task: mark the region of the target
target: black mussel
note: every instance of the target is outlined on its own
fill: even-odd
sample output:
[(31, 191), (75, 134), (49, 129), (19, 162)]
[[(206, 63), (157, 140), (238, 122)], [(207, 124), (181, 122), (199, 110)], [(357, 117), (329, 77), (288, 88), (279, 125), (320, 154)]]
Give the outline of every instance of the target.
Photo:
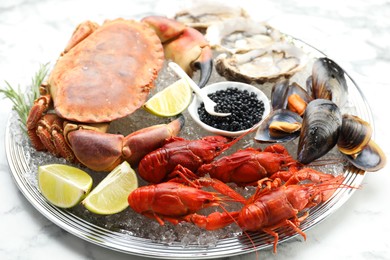
[(312, 77), (311, 75), (307, 78), (306, 83), (306, 89), (309, 96), (314, 97), (314, 94), (312, 92)]
[(344, 106), (347, 100), (348, 92), (348, 88), (345, 77), (345, 73), (343, 69), (337, 64), (332, 60), (328, 58), (319, 58), (314, 62), (312, 70), (312, 85), (311, 91), (313, 98), (318, 99), (327, 99), (332, 101), (340, 107)]
[(312, 98), (300, 85), (295, 82), (290, 84), (288, 79), (279, 82), (275, 84), (272, 90), (271, 95), (271, 103), (274, 110), (281, 109), (288, 109), (300, 115), (302, 115), (307, 105), (312, 99)]
[(262, 122), (257, 131), (255, 136), (255, 140), (259, 142), (270, 143), (275, 143), (286, 142), (294, 139), (298, 137), (299, 135), (302, 122), (302, 118), (297, 114), (291, 111), (284, 109), (279, 109), (271, 112), (266, 119)]
[(339, 108), (336, 104), (329, 100), (321, 99), (315, 99), (309, 103), (304, 114), (302, 124), (298, 146), (298, 152), (297, 157), (298, 161), (304, 164), (307, 164), (319, 158), (324, 155), (336, 145), (342, 123), (342, 116)]
[(287, 108), (292, 111), (302, 116), (306, 108), (307, 104), (311, 102), (313, 99), (307, 92), (307, 91), (303, 89), (300, 85), (294, 82), (289, 86), (289, 89), (287, 93)]
[(337, 145), (340, 151), (345, 154), (348, 160), (357, 168), (367, 171), (376, 171), (383, 168), (386, 162), (386, 158), (384, 153), (376, 143), (371, 139), (373, 130), (369, 123), (356, 116), (345, 114), (343, 117), (342, 125)]
[(289, 85), (289, 80), (287, 79), (280, 81), (275, 84), (272, 89), (271, 96), (271, 105), (274, 110), (281, 109), (285, 109), (287, 106), (287, 101), (286, 96), (288, 91)]
[(368, 143), (368, 144), (359, 154), (355, 155), (348, 155), (346, 156), (349, 161), (356, 167), (363, 170), (371, 172), (377, 171), (381, 169), (385, 166), (386, 162), (386, 157), (384, 153), (378, 145), (372, 140)]
[(342, 124), (339, 137), (337, 144), (340, 151), (345, 154), (351, 155), (359, 153), (369, 142), (371, 139), (372, 133), (373, 131), (371, 125), (367, 122), (358, 117), (353, 115), (347, 114), (343, 115)]

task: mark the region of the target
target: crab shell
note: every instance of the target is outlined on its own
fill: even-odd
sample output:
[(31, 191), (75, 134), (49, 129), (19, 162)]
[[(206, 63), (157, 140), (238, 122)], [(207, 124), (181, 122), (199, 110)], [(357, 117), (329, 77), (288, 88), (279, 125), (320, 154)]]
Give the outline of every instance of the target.
[(135, 21), (120, 19), (107, 21), (86, 37), (80, 40), (79, 30), (76, 30), (72, 37), (71, 42), (75, 42), (71, 48), (67, 47), (65, 52), (58, 60), (49, 78), (50, 92), (54, 102), (54, 109), (59, 116), (69, 120), (88, 123), (109, 122), (130, 114), (143, 105), (163, 64), (164, 56), (163, 47), (160, 40), (154, 31), (147, 24)]

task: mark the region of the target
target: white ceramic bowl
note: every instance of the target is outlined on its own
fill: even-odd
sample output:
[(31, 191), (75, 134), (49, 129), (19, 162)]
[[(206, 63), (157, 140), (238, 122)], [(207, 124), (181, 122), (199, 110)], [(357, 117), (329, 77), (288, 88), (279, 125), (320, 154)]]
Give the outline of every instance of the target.
[[(219, 90), (224, 90), (228, 88), (237, 88), (242, 91), (247, 89), (250, 93), (254, 92), (257, 96), (257, 98), (263, 102), (264, 106), (264, 112), (261, 120), (255, 125), (259, 126), (261, 122), (270, 112), (270, 102), (266, 95), (262, 91), (255, 87), (251, 85), (239, 82), (226, 81), (224, 82), (220, 82), (208, 85), (201, 89), (201, 91), (207, 94), (213, 93)], [(240, 135), (244, 133), (249, 129), (238, 131), (229, 131), (223, 130), (216, 128), (210, 126), (201, 121), (199, 117), (198, 110), (202, 102), (199, 97), (195, 95), (194, 99), (188, 108), (189, 113), (195, 122), (199, 125), (204, 129), (210, 132), (215, 134), (220, 135), (231, 137), (235, 137)]]

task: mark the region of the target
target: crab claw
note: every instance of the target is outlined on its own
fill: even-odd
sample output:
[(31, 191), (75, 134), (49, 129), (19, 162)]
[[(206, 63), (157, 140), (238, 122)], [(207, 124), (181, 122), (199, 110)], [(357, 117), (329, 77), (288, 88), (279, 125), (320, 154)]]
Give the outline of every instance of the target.
[(178, 21), (161, 16), (150, 16), (143, 19), (142, 21), (148, 24), (152, 28), (153, 28), (163, 44), (164, 48), (165, 58), (173, 60), (183, 68), (189, 76), (192, 76), (194, 70), (200, 69), (200, 77), (198, 85), (201, 87), (205, 86), (210, 78), (213, 66), (212, 61), (212, 52), (209, 44), (201, 33), (194, 28), (188, 27)]
[(73, 33), (71, 38), (68, 43), (63, 53), (62, 54), (66, 53), (76, 45), (82, 41), (95, 31), (99, 26), (96, 22), (86, 21), (82, 23), (78, 25), (78, 26)]
[(183, 126), (185, 118), (181, 117), (167, 124), (156, 125), (139, 130), (125, 137), (119, 134), (112, 134), (90, 128), (83, 126), (78, 126), (71, 124), (66, 125), (64, 132), (69, 145), (73, 151), (76, 158), (83, 164), (89, 168), (96, 171), (110, 171), (125, 160), (129, 162), (132, 167), (136, 167), (144, 155), (162, 146), (166, 139), (177, 135)]

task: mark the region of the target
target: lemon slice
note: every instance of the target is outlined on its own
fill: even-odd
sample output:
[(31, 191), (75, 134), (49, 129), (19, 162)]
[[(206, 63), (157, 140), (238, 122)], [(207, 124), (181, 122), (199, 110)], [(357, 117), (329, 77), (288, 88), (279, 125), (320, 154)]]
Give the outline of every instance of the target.
[(79, 204), (91, 190), (93, 180), (89, 174), (82, 170), (68, 165), (56, 164), (48, 164), (50, 165), (38, 166), (38, 183), (40, 191), (47, 200), (54, 205), (63, 208), (70, 208)]
[(90, 211), (97, 214), (105, 215), (114, 214), (122, 211), (128, 207), (128, 197), (131, 192), (138, 187), (138, 182), (136, 174), (129, 164), (125, 161), (110, 172), (88, 195), (81, 203)]
[(153, 96), (145, 103), (143, 107), (149, 112), (155, 115), (165, 117), (174, 116), (179, 114), (185, 110), (189, 105), (191, 101), (192, 95), (192, 90), (191, 88), (185, 79), (180, 79), (164, 89)]

